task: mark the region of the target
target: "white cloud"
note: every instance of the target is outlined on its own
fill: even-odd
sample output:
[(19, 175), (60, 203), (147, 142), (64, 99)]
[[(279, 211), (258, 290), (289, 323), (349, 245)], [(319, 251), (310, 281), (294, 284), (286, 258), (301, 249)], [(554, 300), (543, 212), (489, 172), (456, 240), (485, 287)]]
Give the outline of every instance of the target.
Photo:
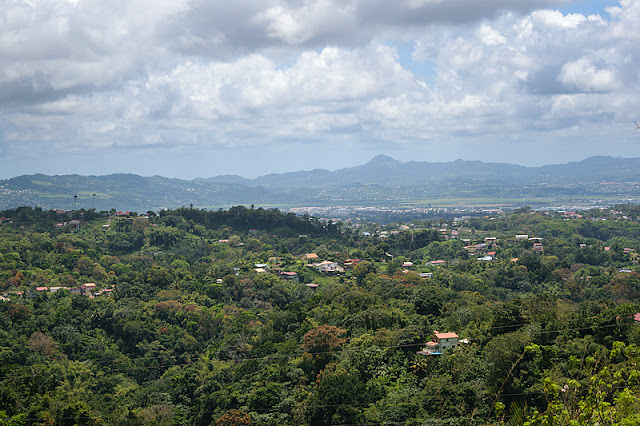
[[(30, 1), (8, 0), (0, 13), (0, 78), (0, 145), (20, 141), (25, 150), (49, 149), (70, 150), (117, 147), (184, 146), (262, 146), (289, 141), (316, 143), (336, 138), (363, 146), (373, 139), (384, 144), (479, 140), (506, 134), (513, 140), (528, 140), (545, 132), (571, 132), (588, 122), (592, 128), (633, 119), (639, 104), (640, 0), (623, 0), (605, 16), (561, 13), (544, 7), (561, 5), (566, 1), (450, 0), (347, 0), (240, 0), (233, 2), (124, 0)], [(401, 48), (406, 45), (414, 45), (410, 60)]]
[(594, 66), (588, 58), (582, 58), (565, 64), (562, 68), (560, 76), (561, 81), (566, 85), (586, 92), (597, 91), (611, 91), (620, 88), (619, 80), (612, 69), (599, 69)]
[(506, 38), (486, 24), (482, 24), (478, 31), (480, 39), (486, 44), (493, 46), (506, 43)]
[(584, 15), (576, 13), (564, 15), (556, 10), (542, 10), (533, 12), (531, 16), (532, 16), (533, 21), (540, 25), (548, 28), (552, 30), (556, 28), (563, 29), (574, 29), (589, 20)]

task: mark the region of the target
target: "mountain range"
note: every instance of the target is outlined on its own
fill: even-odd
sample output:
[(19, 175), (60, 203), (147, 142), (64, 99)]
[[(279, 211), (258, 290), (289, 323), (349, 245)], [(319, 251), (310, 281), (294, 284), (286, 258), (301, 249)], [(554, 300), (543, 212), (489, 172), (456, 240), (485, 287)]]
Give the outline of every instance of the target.
[(186, 180), (158, 176), (144, 177), (133, 174), (116, 174), (101, 176), (61, 175), (51, 176), (40, 174), (20, 176), (0, 181), (0, 208), (6, 209), (23, 205), (38, 206), (45, 208), (87, 208), (142, 211), (193, 205), (200, 208), (217, 208), (240, 204), (284, 207), (301, 206), (358, 205), (425, 205), (439, 199), (441, 204), (455, 204), (454, 200), (491, 200), (509, 205), (598, 200), (613, 202), (634, 199), (640, 195), (640, 158), (591, 157), (579, 162), (531, 167), (502, 163), (457, 160), (450, 162), (402, 162), (384, 155), (379, 155), (362, 165), (332, 171), (324, 169), (273, 174), (250, 179), (235, 175), (224, 175)]
[(520, 182), (528, 182), (549, 177), (553, 178), (572, 177), (576, 178), (607, 177), (625, 177), (631, 175), (640, 175), (640, 158), (618, 158), (603, 156), (591, 157), (579, 162), (533, 167), (529, 167), (505, 163), (488, 163), (480, 161), (468, 161), (460, 160), (434, 163), (416, 161), (402, 162), (385, 155), (378, 155), (363, 165), (331, 171), (323, 169), (317, 169), (309, 171), (300, 171), (278, 174), (270, 174), (253, 179), (248, 179), (235, 175), (222, 175), (199, 180), (213, 183), (240, 184), (250, 186), (281, 187), (297, 187), (302, 186), (323, 187), (358, 183), (365, 184), (404, 184), (419, 185), (426, 181), (460, 179), (491, 181), (506, 180)]

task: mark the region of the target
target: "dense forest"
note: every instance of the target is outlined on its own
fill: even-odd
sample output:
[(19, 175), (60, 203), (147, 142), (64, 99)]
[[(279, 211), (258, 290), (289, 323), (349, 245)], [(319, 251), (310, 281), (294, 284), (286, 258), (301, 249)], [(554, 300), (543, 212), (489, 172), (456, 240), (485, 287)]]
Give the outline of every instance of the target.
[[(268, 209), (241, 206), (211, 211), (189, 208), (144, 213), (46, 210), (24, 207), (0, 213), (0, 425), (355, 425), (359, 424), (454, 425), (508, 424), (545, 425), (566, 424), (631, 425), (640, 423), (640, 277), (638, 264), (640, 245), (640, 207), (620, 205), (615, 208), (575, 212), (539, 212), (524, 208), (509, 214), (468, 219), (459, 223), (443, 220), (356, 227)], [(459, 340), (456, 347), (435, 353), (424, 349), (439, 333), (455, 334)]]

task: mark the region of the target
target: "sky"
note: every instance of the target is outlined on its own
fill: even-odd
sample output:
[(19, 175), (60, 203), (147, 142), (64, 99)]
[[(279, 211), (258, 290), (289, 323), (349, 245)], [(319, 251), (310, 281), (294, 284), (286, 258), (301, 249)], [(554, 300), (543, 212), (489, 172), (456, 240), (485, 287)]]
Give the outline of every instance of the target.
[(579, 161), (593, 155), (640, 157), (640, 136), (634, 123), (640, 115), (640, 0), (108, 0), (0, 0), (0, 178), (36, 173), (96, 175), (130, 173), (190, 179), (231, 173), (251, 178), (266, 174), (319, 168), (333, 170), (362, 164), (383, 153), (401, 161), (447, 162), (458, 159), (503, 162), (532, 166)]

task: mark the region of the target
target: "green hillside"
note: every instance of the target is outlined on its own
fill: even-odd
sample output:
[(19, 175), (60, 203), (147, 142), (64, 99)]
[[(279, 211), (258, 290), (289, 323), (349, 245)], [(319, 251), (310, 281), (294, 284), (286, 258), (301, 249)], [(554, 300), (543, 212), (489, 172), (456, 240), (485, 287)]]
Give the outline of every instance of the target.
[[(469, 219), (460, 223), (445, 221), (352, 227), (268, 209), (239, 207), (210, 211), (188, 208), (165, 211), (159, 216), (110, 216), (90, 211), (63, 213), (25, 207), (0, 213), (0, 420), (4, 424), (169, 425), (524, 424), (636, 424), (640, 397), (638, 374), (640, 327), (633, 315), (640, 311), (640, 276), (638, 269), (640, 242), (639, 208), (625, 205), (613, 209), (545, 214), (524, 209), (512, 214)], [(446, 347), (444, 337), (453, 339), (454, 348)]]

